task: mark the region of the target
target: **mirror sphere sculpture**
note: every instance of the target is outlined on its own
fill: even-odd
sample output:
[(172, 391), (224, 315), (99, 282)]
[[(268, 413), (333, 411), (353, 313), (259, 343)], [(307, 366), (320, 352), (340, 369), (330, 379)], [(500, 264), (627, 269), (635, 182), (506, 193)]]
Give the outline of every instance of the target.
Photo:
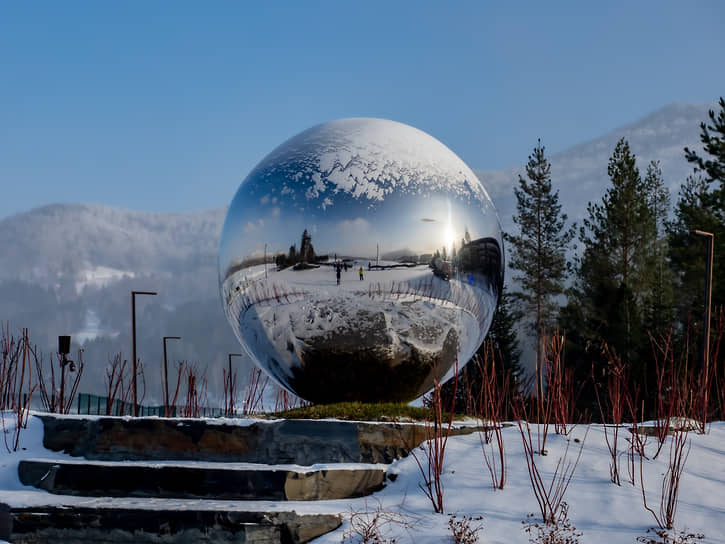
[(310, 128), (280, 145), (258, 164), (240, 186), (230, 206), (222, 233), (219, 257), (220, 294), (227, 317), (244, 349), (278, 384), (302, 398), (317, 403), (345, 401), (411, 401), (454, 374), (457, 362), (463, 366), (480, 346), (489, 327), (503, 283), (504, 262), (501, 229), (494, 206), (480, 181), (458, 156), (433, 137), (408, 125), (386, 120), (361, 118), (333, 121)]

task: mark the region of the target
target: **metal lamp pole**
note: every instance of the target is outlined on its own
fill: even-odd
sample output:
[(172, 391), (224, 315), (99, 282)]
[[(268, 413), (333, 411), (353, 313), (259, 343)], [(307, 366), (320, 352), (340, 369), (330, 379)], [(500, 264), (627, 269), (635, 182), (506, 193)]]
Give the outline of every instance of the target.
[(134, 417), (138, 417), (137, 388), (137, 368), (136, 345), (136, 329), (135, 306), (135, 295), (157, 295), (157, 292), (143, 291), (132, 291), (131, 295), (132, 325), (132, 352), (133, 360), (132, 367), (133, 377), (132, 375), (133, 413)]
[(231, 361), (232, 357), (242, 357), (242, 354), (236, 353), (229, 353), (228, 356), (228, 364), (229, 376), (233, 375), (232, 374), (232, 363)]
[(58, 337), (58, 352), (61, 357), (60, 363), (61, 371), (60, 395), (58, 408), (60, 413), (66, 413), (65, 400), (65, 368), (67, 364), (71, 365), (71, 372), (75, 367), (73, 361), (67, 358), (70, 351), (71, 336), (66, 335)]
[(707, 380), (707, 374), (709, 363), (709, 344), (710, 332), (711, 310), (712, 275), (714, 246), (714, 234), (698, 230), (692, 230), (690, 234), (705, 237), (707, 240), (706, 276), (704, 296), (705, 300), (705, 305), (703, 317), (703, 345), (701, 367), (701, 372), (705, 373), (705, 380)]
[(233, 415), (234, 411), (234, 403), (232, 371), (232, 363), (231, 361), (232, 357), (242, 357), (242, 354), (236, 353), (228, 353), (228, 373), (229, 387), (228, 385), (229, 393), (229, 415)]
[(169, 395), (168, 384), (168, 375), (167, 352), (167, 346), (166, 341), (169, 339), (181, 340), (181, 337), (175, 336), (163, 336), (163, 346), (164, 368), (164, 379), (165, 407), (164, 405), (165, 413), (165, 417), (170, 417)]

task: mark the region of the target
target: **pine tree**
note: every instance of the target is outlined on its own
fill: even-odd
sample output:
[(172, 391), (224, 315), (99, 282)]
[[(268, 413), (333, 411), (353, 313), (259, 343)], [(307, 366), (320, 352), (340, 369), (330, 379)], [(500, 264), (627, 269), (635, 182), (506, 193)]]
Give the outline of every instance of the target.
[(624, 362), (633, 364), (633, 378), (638, 379), (645, 373), (639, 365), (640, 357), (646, 345), (643, 318), (641, 308), (648, 295), (647, 265), (651, 257), (656, 232), (646, 185), (641, 178), (633, 155), (626, 140), (621, 138), (609, 160), (608, 171), (611, 183), (600, 203), (590, 203), (581, 236), (584, 252), (579, 265), (575, 304), (580, 305), (581, 319), (579, 325), (583, 338), (590, 343), (599, 344), (603, 341), (615, 349)]
[(698, 169), (705, 172), (708, 177), (707, 181), (720, 186), (715, 188), (719, 202), (719, 210), (725, 209), (725, 98), (721, 97), (719, 101), (720, 111), (716, 117), (714, 110), (710, 110), (708, 114), (711, 125), (704, 122), (700, 123), (701, 133), (700, 138), (704, 146), (704, 150), (711, 158), (701, 158), (696, 151), (685, 148), (685, 155), (687, 160), (695, 164)]
[(299, 258), (299, 262), (314, 262), (315, 256), (313, 247), (311, 243), (311, 237), (308, 233), (306, 228), (303, 233), (301, 238), (301, 242)]
[[(700, 328), (701, 315), (700, 310), (704, 306), (703, 290), (705, 271), (705, 253), (701, 239), (693, 236), (690, 231), (697, 229), (709, 232), (715, 232), (722, 228), (712, 205), (712, 199), (708, 189), (708, 183), (702, 175), (691, 174), (680, 188), (674, 219), (667, 224), (669, 243), (670, 264), (673, 272), (677, 296), (675, 302), (676, 318), (680, 325), (680, 331), (685, 333), (688, 327)], [(714, 281), (718, 281), (714, 273)]]
[(511, 293), (504, 287), (491, 325), (486, 340), (492, 343), (497, 360), (497, 364), (502, 364), (503, 370), (502, 376), (506, 373), (510, 374), (513, 383), (519, 383), (524, 373), (520, 363), (521, 350), (519, 349), (516, 331), (516, 324), (519, 317), (512, 307)]
[(651, 248), (651, 257), (647, 262), (646, 275), (648, 279), (644, 321), (646, 330), (656, 336), (663, 332), (672, 325), (674, 317), (674, 303), (673, 282), (674, 278), (669, 264), (668, 237), (666, 228), (670, 205), (670, 194), (664, 183), (660, 166), (658, 161), (651, 161), (648, 166), (644, 182), (647, 193), (647, 197), (654, 233), (654, 237)]
[(517, 212), (513, 219), (518, 226), (518, 235), (506, 235), (506, 239), (511, 245), (510, 268), (521, 273), (513, 278), (520, 282), (521, 290), (515, 294), (524, 315), (531, 316), (529, 323), (536, 336), (537, 393), (542, 394), (542, 344), (545, 332), (554, 322), (558, 308), (555, 297), (563, 293), (565, 273), (567, 269), (566, 251), (574, 236), (575, 227), (566, 228), (567, 215), (561, 213), (558, 191), (552, 191), (551, 166), (545, 155), (545, 149), (539, 140), (526, 165), (527, 179), (519, 175), (519, 187), (515, 189)]
[[(518, 390), (523, 372), (520, 362), (521, 351), (518, 347), (516, 332), (517, 315), (512, 307), (510, 294), (504, 287), (486, 338), (476, 354), (459, 372), (455, 409), (459, 413), (467, 412), (469, 400), (468, 396), (469, 392), (475, 399), (479, 398), (481, 387), (481, 376), (475, 361), (477, 357), (483, 357), (483, 352), (487, 344), (492, 345), (495, 359), (498, 383), (503, 385), (505, 376), (509, 375), (508, 390), (500, 393), (512, 398), (514, 392)], [(452, 380), (443, 385), (441, 393), (445, 402), (449, 402), (453, 391)]]
[[(704, 194), (704, 204), (712, 213), (716, 219), (709, 227), (693, 224), (691, 228), (708, 231), (714, 234), (714, 244), (713, 283), (712, 302), (714, 307), (725, 305), (725, 282), (721, 279), (725, 273), (725, 99), (721, 97), (719, 101), (720, 110), (717, 114), (711, 109), (708, 114), (709, 123), (704, 122), (700, 124), (701, 131), (700, 138), (707, 156), (702, 157), (695, 151), (685, 148), (685, 155), (687, 160), (695, 165), (696, 169), (706, 175), (705, 179), (708, 184), (708, 189)], [(701, 239), (698, 245), (704, 254), (704, 246)]]

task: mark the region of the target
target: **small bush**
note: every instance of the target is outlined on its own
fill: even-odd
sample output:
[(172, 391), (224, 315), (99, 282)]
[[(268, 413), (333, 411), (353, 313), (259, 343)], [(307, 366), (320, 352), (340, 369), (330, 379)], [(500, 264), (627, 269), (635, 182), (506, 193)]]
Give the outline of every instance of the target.
[(558, 517), (555, 521), (551, 521), (547, 523), (542, 523), (535, 521), (535, 514), (530, 514), (527, 521), (522, 522), (524, 525), (524, 531), (530, 535), (529, 542), (536, 544), (579, 544), (578, 538), (584, 534), (577, 531), (568, 518), (568, 506), (566, 502), (562, 502)]
[(349, 524), (343, 533), (342, 544), (394, 544), (398, 541), (390, 535), (394, 526), (409, 528), (414, 520), (408, 515), (384, 509), (380, 502), (373, 508), (369, 508), (366, 501), (364, 510), (351, 510), (345, 517)]
[(453, 540), (454, 544), (474, 544), (479, 541), (478, 534), (483, 528), (482, 523), (475, 523), (483, 520), (482, 516), (473, 517), (465, 516), (459, 518), (455, 515), (451, 515), (448, 522), (449, 527)]
[(637, 537), (637, 541), (646, 544), (695, 544), (698, 540), (702, 540), (705, 538), (705, 534), (695, 533), (689, 533), (685, 531), (675, 532), (675, 531), (658, 528), (652, 528), (647, 531), (648, 535)]

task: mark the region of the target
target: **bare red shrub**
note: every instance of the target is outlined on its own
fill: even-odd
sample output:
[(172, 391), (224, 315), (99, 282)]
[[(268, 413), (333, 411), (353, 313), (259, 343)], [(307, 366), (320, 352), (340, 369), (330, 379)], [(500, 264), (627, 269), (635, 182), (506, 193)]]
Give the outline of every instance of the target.
[(524, 448), (525, 459), (527, 464), (527, 470), (534, 495), (540, 510), (544, 524), (556, 524), (560, 518), (564, 504), (564, 497), (582, 454), (583, 447), (588, 433), (588, 428), (582, 441), (576, 459), (572, 461), (568, 459), (569, 440), (563, 455), (559, 458), (554, 472), (548, 484), (544, 481), (536, 462), (536, 457), (539, 453), (533, 448), (533, 438), (527, 416), (526, 404), (523, 398), (519, 398), (513, 404), (514, 411)]
[(631, 435), (626, 439), (629, 444), (627, 455), (627, 463), (629, 484), (636, 485), (635, 455), (646, 458), (645, 448), (647, 441), (648, 435), (642, 432), (640, 424), (642, 418), (644, 418), (644, 400), (641, 404), (641, 412), (638, 412), (639, 400), (639, 388), (635, 386), (633, 394), (627, 393), (625, 400), (627, 411), (631, 425), (630, 431)]
[(186, 361), (177, 361), (176, 368), (176, 375), (173, 395), (169, 394), (169, 399), (166, 395), (166, 388), (162, 386), (162, 396), (164, 407), (164, 413), (165, 417), (171, 417), (175, 408), (176, 408), (182, 383), (187, 374), (187, 368), (190, 364)]
[(502, 385), (498, 383), (493, 345), (489, 342), (485, 342), (481, 352), (483, 356), (474, 360), (481, 376), (481, 398), (479, 402), (479, 418), (486, 431), (479, 434), (484, 461), (491, 477), (492, 484), (494, 489), (504, 489), (506, 477), (506, 463), (502, 421), (505, 397), (503, 392), (508, 390), (509, 375), (505, 375)]
[[(721, 306), (716, 312), (711, 332), (708, 361), (704, 361), (704, 365), (696, 371), (694, 367), (687, 377), (686, 392), (693, 392), (692, 410), (687, 412), (697, 423), (697, 430), (701, 435), (707, 432), (708, 424), (714, 415), (714, 410), (711, 404), (711, 396), (714, 390), (719, 384), (721, 390), (723, 385), (717, 383), (717, 374), (720, 346), (723, 335), (725, 323), (725, 310)], [(715, 395), (720, 404), (722, 418), (722, 403), (725, 399), (725, 391), (715, 391)]]
[(184, 404), (182, 407), (182, 417), (199, 418), (202, 410), (207, 406), (207, 386), (206, 369), (200, 371), (197, 364), (185, 364), (185, 374), (187, 389)]
[(305, 401), (281, 387), (275, 384), (274, 383), (275, 397), (275, 401), (274, 412), (285, 412), (306, 405)]
[[(672, 330), (666, 334), (660, 335), (660, 339), (655, 339), (650, 333), (650, 340), (652, 347), (655, 364), (656, 387), (654, 400), (655, 410), (653, 423), (654, 429), (654, 435), (657, 441), (657, 449), (653, 458), (657, 458), (667, 438), (672, 418), (681, 410), (683, 402), (674, 353)], [(683, 353), (685, 367), (687, 359), (688, 350), (684, 348)]]
[(104, 381), (106, 393), (106, 415), (113, 415), (116, 402), (119, 401), (120, 405), (119, 415), (123, 413), (123, 409), (128, 401), (131, 390), (131, 385), (128, 376), (127, 360), (123, 359), (122, 353), (120, 352), (109, 358), (108, 366), (106, 368)]
[(663, 477), (660, 496), (659, 513), (655, 512), (647, 503), (642, 466), (643, 462), (640, 456), (640, 482), (644, 507), (651, 513), (660, 528), (669, 530), (673, 528), (677, 508), (680, 484), (683, 471), (690, 449), (688, 438), (688, 429), (684, 426), (676, 426), (673, 430), (669, 454), (668, 467)]
[(553, 421), (556, 434), (567, 434), (567, 424), (573, 424), (576, 399), (573, 375), (573, 370), (565, 368), (564, 357), (565, 337), (556, 331), (551, 337), (545, 336), (542, 340), (542, 371), (547, 383), (544, 392), (543, 383), (536, 387), (536, 394), (535, 401), (537, 428), (537, 442), (538, 452), (545, 456), (546, 451), (545, 447), (550, 425)]
[(264, 392), (269, 382), (269, 378), (265, 375), (261, 369), (253, 367), (250, 372), (243, 396), (243, 406), (242, 410), (244, 415), (250, 415), (264, 411)]
[(574, 372), (572, 368), (566, 368), (565, 361), (565, 352), (566, 336), (556, 331), (550, 338), (544, 340), (544, 367), (547, 385), (546, 401), (550, 408), (550, 416), (553, 421), (556, 433), (566, 435), (575, 423), (575, 414), (576, 402), (583, 388), (583, 383), (577, 390), (574, 380)]
[(595, 380), (595, 393), (599, 409), (606, 442), (610, 456), (610, 480), (617, 485), (621, 485), (619, 464), (619, 451), (618, 446), (619, 432), (621, 428), (628, 398), (629, 369), (624, 365), (621, 359), (614, 350), (604, 343), (603, 352), (608, 360), (606, 397), (603, 403)]
[[(423, 483), (418, 485), (431, 502), (435, 513), (443, 513), (444, 509), (443, 494), (444, 489), (442, 480), (445, 452), (454, 416), (455, 401), (458, 382), (458, 364), (456, 363), (450, 406), (444, 409), (441, 393), (441, 385), (438, 379), (434, 379), (434, 387), (430, 394), (430, 403), (431, 417), (425, 420), (425, 428), (426, 440), (417, 448), (408, 448), (417, 464), (423, 479)], [(418, 449), (422, 450), (424, 460), (419, 457)]]
[[(27, 428), (30, 408), (30, 399), (36, 387), (33, 383), (31, 359), (37, 359), (37, 349), (30, 344), (28, 329), (23, 329), (20, 338), (14, 337), (10, 332), (9, 323), (4, 325), (0, 324), (0, 350), (2, 354), (2, 367), (0, 367), (0, 415), (5, 445), (8, 452), (17, 451), (22, 430)], [(5, 410), (11, 410), (13, 414), (14, 424), (10, 433), (6, 430)], [(12, 435), (9, 442), (7, 434)]]

